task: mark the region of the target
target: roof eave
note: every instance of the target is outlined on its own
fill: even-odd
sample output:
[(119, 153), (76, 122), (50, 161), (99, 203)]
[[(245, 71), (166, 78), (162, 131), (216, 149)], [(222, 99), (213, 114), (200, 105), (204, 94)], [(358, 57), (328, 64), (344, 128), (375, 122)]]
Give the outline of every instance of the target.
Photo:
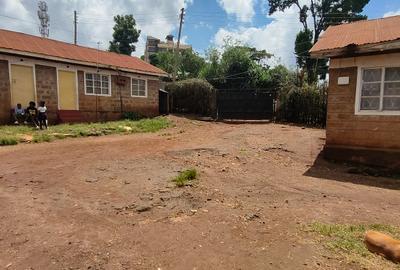
[(127, 72), (140, 74), (147, 75), (162, 77), (168, 77), (168, 73), (160, 73), (144, 71), (134, 69), (130, 69), (118, 67), (110, 65), (107, 65), (89, 62), (74, 60), (66, 58), (57, 57), (40, 54), (34, 53), (15, 50), (10, 49), (0, 48), (0, 53), (4, 53), (16, 55), (21, 56), (38, 58), (47, 60), (67, 63), (93, 67), (97, 67), (115, 70), (119, 70)]
[(400, 39), (395, 40), (391, 41), (369, 44), (359, 45), (352, 44), (346, 47), (315, 51), (310, 51), (310, 56), (313, 58), (321, 58), (323, 59), (341, 57), (351, 57), (365, 55), (365, 54), (384, 53), (400, 50)]

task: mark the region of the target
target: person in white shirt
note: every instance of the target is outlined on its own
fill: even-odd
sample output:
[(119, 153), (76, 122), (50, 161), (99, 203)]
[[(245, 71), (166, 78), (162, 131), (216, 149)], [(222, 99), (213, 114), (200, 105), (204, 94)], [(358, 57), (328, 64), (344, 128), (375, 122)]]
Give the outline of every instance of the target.
[(47, 108), (44, 101), (42, 101), (39, 103), (38, 112), (38, 117), (40, 129), (43, 129), (43, 127), (47, 129), (48, 127), (47, 112)]

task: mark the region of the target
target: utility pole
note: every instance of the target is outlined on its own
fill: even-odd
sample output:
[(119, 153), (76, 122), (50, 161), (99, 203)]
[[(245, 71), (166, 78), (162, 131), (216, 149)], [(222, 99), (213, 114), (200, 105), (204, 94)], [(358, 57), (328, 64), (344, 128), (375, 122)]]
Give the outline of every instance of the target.
[(186, 9), (182, 8), (181, 11), (179, 18), (180, 18), (179, 30), (178, 35), (177, 48), (175, 52), (174, 70), (173, 78), (173, 82), (177, 81), (176, 80), (177, 74), (177, 65), (178, 57), (180, 52), (179, 51), (180, 47), (180, 43), (182, 28), (184, 22), (185, 10)]
[(74, 14), (74, 44), (77, 45), (77, 12), (75, 9)]

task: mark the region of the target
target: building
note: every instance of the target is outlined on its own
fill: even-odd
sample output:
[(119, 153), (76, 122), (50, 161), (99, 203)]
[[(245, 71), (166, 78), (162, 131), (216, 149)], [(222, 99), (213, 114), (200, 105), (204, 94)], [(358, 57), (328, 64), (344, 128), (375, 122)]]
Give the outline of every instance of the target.
[(0, 30), (0, 123), (6, 123), (10, 121), (10, 112), (19, 102), (25, 107), (31, 101), (45, 101), (48, 108), (48, 117), (51, 122), (90, 121), (119, 119), (124, 112), (135, 112), (150, 116), (158, 115), (158, 93), (160, 86), (160, 77), (167, 76), (165, 72), (135, 57), (108, 52), (58, 41), (6, 30)]
[[(173, 39), (175, 37), (172, 35), (168, 35), (165, 42), (160, 41), (160, 39), (155, 38), (151, 36), (148, 36), (146, 41), (146, 45), (144, 57), (144, 60), (149, 63), (150, 61), (150, 56), (158, 52), (167, 51), (173, 51), (177, 46)], [(181, 51), (183, 50), (192, 49), (192, 45), (180, 44), (179, 50)]]
[(330, 58), (327, 122), (325, 154), (327, 158), (364, 163), (372, 165), (389, 167), (400, 170), (400, 106), (400, 15), (381, 19), (362, 21), (329, 27), (320, 39), (310, 51), (312, 58)]

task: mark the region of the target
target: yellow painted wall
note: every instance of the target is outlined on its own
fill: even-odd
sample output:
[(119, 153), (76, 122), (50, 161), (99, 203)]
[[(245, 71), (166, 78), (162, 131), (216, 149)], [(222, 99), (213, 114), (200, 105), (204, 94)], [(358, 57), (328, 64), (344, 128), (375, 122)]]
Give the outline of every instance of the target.
[(13, 109), (17, 103), (21, 103), (23, 107), (27, 107), (30, 101), (35, 101), (34, 81), (33, 72), (33, 67), (29, 66), (18, 65), (12, 64), (11, 67), (11, 105)]
[(77, 110), (77, 104), (76, 81), (76, 72), (58, 70), (58, 74), (59, 96), (59, 109), (62, 110)]

